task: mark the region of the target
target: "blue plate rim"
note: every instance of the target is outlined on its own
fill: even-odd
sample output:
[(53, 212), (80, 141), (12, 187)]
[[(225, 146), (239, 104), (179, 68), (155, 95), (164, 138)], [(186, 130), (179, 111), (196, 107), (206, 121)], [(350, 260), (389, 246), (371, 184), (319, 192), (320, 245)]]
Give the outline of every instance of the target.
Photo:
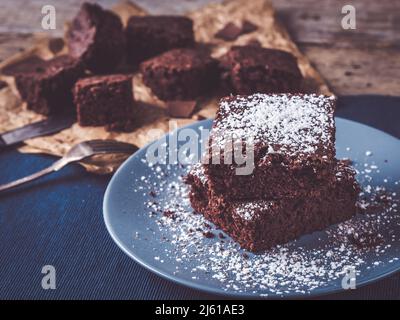
[[(279, 295), (274, 293), (268, 294), (268, 296), (262, 297), (253, 293), (233, 292), (215, 289), (188, 280), (182, 279), (176, 276), (163, 271), (145, 262), (141, 258), (130, 251), (119, 239), (113, 230), (109, 217), (108, 207), (111, 191), (120, 173), (131, 160), (150, 146), (154, 141), (141, 148), (124, 161), (114, 174), (110, 181), (104, 194), (103, 207), (103, 216), (106, 228), (112, 239), (123, 252), (144, 268), (152, 272), (165, 279), (192, 289), (196, 289), (206, 293), (218, 295), (222, 297), (228, 297), (252, 299), (269, 299), (273, 298), (294, 299), (321, 297), (355, 290), (346, 290), (340, 287), (325, 291), (323, 287), (304, 294), (298, 293), (292, 293), (283, 295)], [(357, 284), (357, 288), (363, 287), (389, 277), (400, 270), (399, 265), (394, 267), (376, 277), (362, 281)], [(345, 122), (354, 123), (382, 133), (394, 139), (399, 140), (397, 137), (371, 126), (351, 120), (339, 117), (334, 118)], [(179, 130), (191, 127), (195, 125), (200, 126), (204, 123), (208, 122), (213, 119), (206, 119), (175, 129)], [(171, 132), (160, 137), (160, 139), (167, 137)]]

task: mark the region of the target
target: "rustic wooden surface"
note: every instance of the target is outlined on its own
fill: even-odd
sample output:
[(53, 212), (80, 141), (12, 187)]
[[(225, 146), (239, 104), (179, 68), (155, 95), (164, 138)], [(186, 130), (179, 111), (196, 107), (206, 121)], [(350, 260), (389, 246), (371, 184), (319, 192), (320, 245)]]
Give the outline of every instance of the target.
[[(356, 8), (357, 24), (357, 30), (342, 30), (340, 22), (342, 17), (341, 12), (342, 6), (350, 2), (336, 0), (272, 0), (277, 12), (278, 18), (287, 28), (295, 41), (329, 83), (334, 92), (340, 95), (355, 94), (373, 94), (400, 95), (400, 83), (398, 79), (400, 75), (400, 1), (388, 0), (354, 0), (350, 3)], [(43, 30), (40, 23), (41, 16), (41, 8), (44, 2), (39, 0), (1, 0), (0, 5), (0, 61), (17, 52), (32, 45)], [(138, 0), (137, 3), (152, 13), (181, 13), (187, 10), (194, 10), (211, 0), (176, 0), (172, 1), (156, 0)], [(65, 21), (74, 16), (82, 0), (49, 0), (44, 4), (54, 4), (57, 14), (57, 29), (48, 33), (53, 36), (61, 36), (63, 32), (63, 26)], [(103, 0), (98, 2), (107, 7), (114, 5), (119, 0)]]

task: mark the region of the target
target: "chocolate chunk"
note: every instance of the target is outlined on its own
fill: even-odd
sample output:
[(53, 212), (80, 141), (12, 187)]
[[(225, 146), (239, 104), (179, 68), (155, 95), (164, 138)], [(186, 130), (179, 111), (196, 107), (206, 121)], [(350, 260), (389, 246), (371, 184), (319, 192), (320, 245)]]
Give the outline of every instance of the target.
[(50, 39), (48, 44), (50, 51), (54, 54), (58, 53), (59, 52), (63, 49), (64, 45), (64, 43), (63, 39), (59, 38), (52, 38), (54, 39)]
[(227, 24), (220, 30), (215, 34), (215, 37), (226, 41), (232, 41), (237, 39), (242, 33), (242, 29), (235, 25), (235, 24), (231, 22)]
[(0, 90), (8, 86), (8, 84), (4, 81), (0, 80)]
[(249, 46), (262, 47), (262, 45), (259, 40), (255, 39), (251, 39), (247, 44)]
[(193, 112), (198, 102), (190, 100), (192, 101), (171, 101), (167, 102), (168, 112), (171, 117), (182, 118), (189, 118)]
[(258, 28), (258, 26), (257, 26), (251, 22), (247, 20), (244, 20), (242, 24), (242, 30), (241, 34), (245, 34), (253, 32), (257, 30)]

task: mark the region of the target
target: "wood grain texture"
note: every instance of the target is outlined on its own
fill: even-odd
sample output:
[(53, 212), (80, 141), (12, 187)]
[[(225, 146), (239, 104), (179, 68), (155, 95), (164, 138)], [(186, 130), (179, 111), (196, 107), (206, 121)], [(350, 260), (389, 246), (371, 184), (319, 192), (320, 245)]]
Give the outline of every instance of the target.
[(400, 70), (400, 50), (395, 48), (387, 48), (383, 50), (380, 48), (371, 48), (367, 49), (361, 48), (332, 48), (331, 46), (309, 45), (302, 45), (300, 48), (325, 78), (333, 92), (341, 95), (364, 94), (400, 95), (400, 84), (399, 80)]
[[(340, 23), (342, 16), (340, 12), (342, 6), (349, 2), (340, 0), (272, 0), (280, 20), (287, 28), (292, 37), (306, 54), (332, 87), (336, 94), (368, 94), (375, 93), (379, 94), (400, 95), (400, 84), (396, 83), (396, 78), (400, 73), (400, 1), (386, 0), (354, 0), (350, 2), (356, 7), (357, 25), (357, 30), (342, 30)], [(32, 34), (43, 31), (40, 25), (40, 9), (44, 2), (40, 0), (1, 0), (0, 5), (0, 61), (17, 52), (32, 45), (37, 37)], [(136, 2), (151, 13), (180, 13), (198, 8), (212, 1), (208, 0), (176, 0), (172, 1), (158, 0), (137, 0)], [(56, 36), (63, 35), (63, 24), (75, 14), (83, 0), (49, 0), (45, 4), (53, 4), (57, 11), (57, 30), (45, 33)], [(99, 0), (99, 4), (109, 7), (115, 5), (119, 0)], [(358, 69), (352, 65), (361, 65)]]
[[(327, 44), (337, 47), (355, 47), (400, 46), (400, 1), (394, 0), (354, 0), (350, 1), (336, 0), (303, 0), (297, 1), (283, 0), (273, 0), (274, 7), (277, 9), (278, 16), (288, 29), (295, 41), (304, 44)], [(341, 26), (342, 17), (341, 10), (345, 4), (350, 4), (354, 6), (356, 10), (356, 30), (344, 30)]]

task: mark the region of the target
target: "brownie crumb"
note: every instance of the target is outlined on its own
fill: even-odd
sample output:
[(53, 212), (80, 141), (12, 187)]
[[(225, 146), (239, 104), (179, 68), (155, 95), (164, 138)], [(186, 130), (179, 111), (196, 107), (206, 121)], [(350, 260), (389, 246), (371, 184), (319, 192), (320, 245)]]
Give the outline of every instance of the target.
[(354, 245), (358, 248), (374, 248), (383, 243), (383, 236), (380, 234), (373, 231), (368, 231), (360, 233), (356, 232), (355, 232), (348, 235), (347, 237), (350, 243)]
[(204, 237), (208, 238), (210, 239), (215, 237), (215, 234), (210, 231), (205, 231), (207, 232), (203, 232)]
[(153, 191), (153, 190), (149, 192), (149, 194), (151, 197), (155, 197), (158, 195), (154, 192), (156, 191)]
[(174, 220), (176, 219), (176, 215), (174, 211), (169, 210), (165, 210), (163, 213), (163, 216), (169, 218), (173, 219)]

